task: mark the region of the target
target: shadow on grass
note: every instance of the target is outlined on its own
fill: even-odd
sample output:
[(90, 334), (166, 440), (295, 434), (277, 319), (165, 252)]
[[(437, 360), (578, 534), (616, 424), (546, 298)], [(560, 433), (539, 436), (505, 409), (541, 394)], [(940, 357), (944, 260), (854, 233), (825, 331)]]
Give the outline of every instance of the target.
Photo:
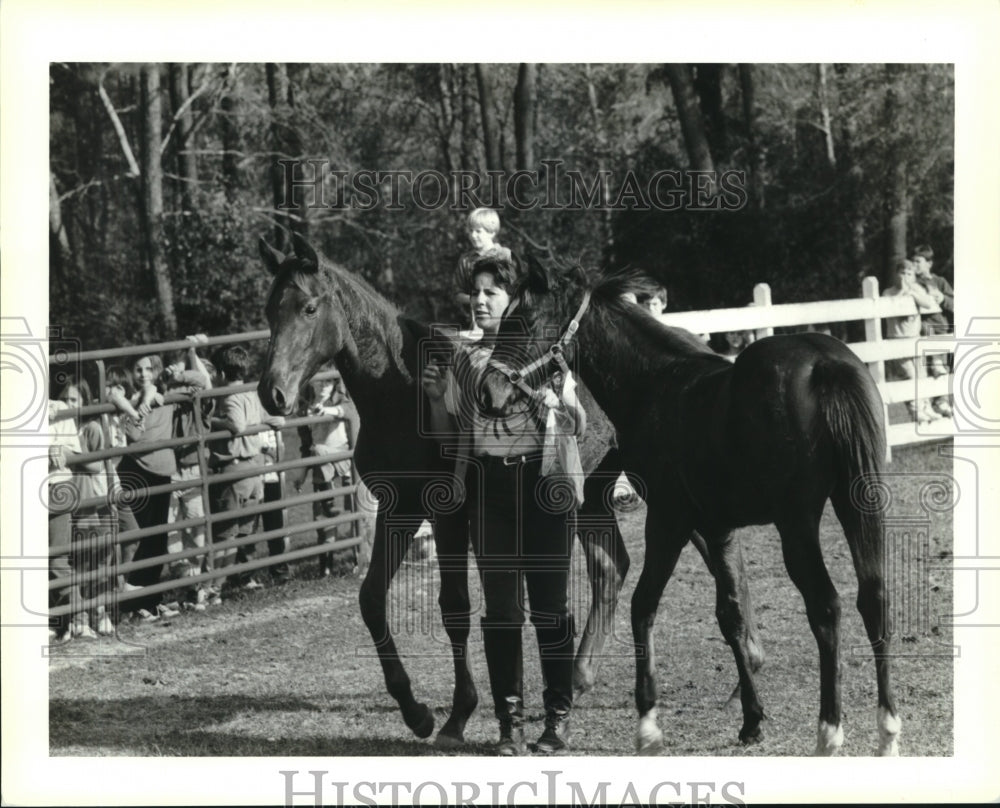
[[(491, 755), (492, 745), (471, 743), (449, 753), (438, 749), (428, 740), (357, 735), (357, 722), (349, 719), (358, 709), (351, 698), (343, 704), (329, 704), (294, 698), (255, 698), (243, 696), (187, 697), (168, 695), (115, 700), (53, 699), (49, 707), (49, 735), (51, 756), (85, 756), (95, 754), (135, 756), (275, 756), (423, 756), (449, 754)], [(390, 718), (395, 723), (398, 710), (393, 706), (367, 706), (366, 713), (394, 714)], [(345, 713), (348, 717), (325, 722), (324, 714)], [(393, 731), (373, 727), (373, 733), (406, 732), (393, 726)]]

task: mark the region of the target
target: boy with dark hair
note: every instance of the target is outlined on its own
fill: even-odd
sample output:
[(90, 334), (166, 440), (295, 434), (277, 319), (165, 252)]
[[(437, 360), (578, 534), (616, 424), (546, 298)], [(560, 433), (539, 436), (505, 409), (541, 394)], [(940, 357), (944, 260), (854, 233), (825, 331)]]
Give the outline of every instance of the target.
[(662, 316), (667, 308), (668, 296), (666, 287), (659, 285), (650, 291), (637, 294), (636, 301), (639, 305), (645, 307), (657, 320), (662, 320)]

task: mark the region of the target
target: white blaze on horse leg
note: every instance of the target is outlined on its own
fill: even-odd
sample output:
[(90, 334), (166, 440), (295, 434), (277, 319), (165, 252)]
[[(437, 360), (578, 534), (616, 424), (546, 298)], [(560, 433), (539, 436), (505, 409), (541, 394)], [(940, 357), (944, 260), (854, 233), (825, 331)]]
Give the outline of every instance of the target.
[(816, 756), (832, 756), (839, 750), (843, 743), (844, 737), (841, 725), (832, 725), (820, 719), (818, 727), (817, 747), (815, 752)]
[(638, 755), (655, 755), (660, 754), (663, 748), (663, 735), (657, 724), (657, 709), (653, 708), (639, 718), (636, 740), (636, 747)]
[(877, 723), (879, 739), (878, 756), (899, 756), (898, 737), (901, 730), (901, 718), (893, 715), (884, 707), (879, 707), (877, 711)]

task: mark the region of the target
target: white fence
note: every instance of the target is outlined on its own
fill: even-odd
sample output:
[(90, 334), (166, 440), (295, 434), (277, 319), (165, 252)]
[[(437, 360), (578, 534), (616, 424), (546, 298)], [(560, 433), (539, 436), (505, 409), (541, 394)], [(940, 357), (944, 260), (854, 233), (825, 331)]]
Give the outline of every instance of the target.
[(952, 391), (952, 375), (931, 378), (886, 382), (885, 360), (911, 358), (923, 361), (931, 353), (953, 353), (956, 340), (950, 335), (912, 339), (883, 339), (882, 321), (887, 318), (911, 315), (917, 311), (915, 301), (909, 296), (881, 297), (877, 279), (868, 276), (862, 284), (862, 297), (855, 299), (772, 305), (769, 285), (762, 283), (754, 286), (754, 305), (745, 307), (672, 313), (663, 316), (664, 322), (699, 333), (751, 330), (758, 338), (772, 334), (775, 328), (808, 326), (840, 322), (864, 321), (866, 340), (847, 344), (869, 367), (882, 395), (889, 447), (943, 439), (954, 435), (954, 422), (950, 417), (919, 426), (910, 420), (889, 425), (889, 405), (925, 398), (950, 395)]

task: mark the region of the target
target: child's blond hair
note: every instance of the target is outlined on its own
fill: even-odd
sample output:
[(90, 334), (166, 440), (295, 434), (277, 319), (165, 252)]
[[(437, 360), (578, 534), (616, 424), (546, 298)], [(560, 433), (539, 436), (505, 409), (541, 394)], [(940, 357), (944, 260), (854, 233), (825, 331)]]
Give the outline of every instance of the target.
[(475, 209), (468, 215), (466, 226), (470, 231), (478, 226), (495, 236), (500, 231), (500, 222), (499, 215), (493, 209), (480, 207)]

